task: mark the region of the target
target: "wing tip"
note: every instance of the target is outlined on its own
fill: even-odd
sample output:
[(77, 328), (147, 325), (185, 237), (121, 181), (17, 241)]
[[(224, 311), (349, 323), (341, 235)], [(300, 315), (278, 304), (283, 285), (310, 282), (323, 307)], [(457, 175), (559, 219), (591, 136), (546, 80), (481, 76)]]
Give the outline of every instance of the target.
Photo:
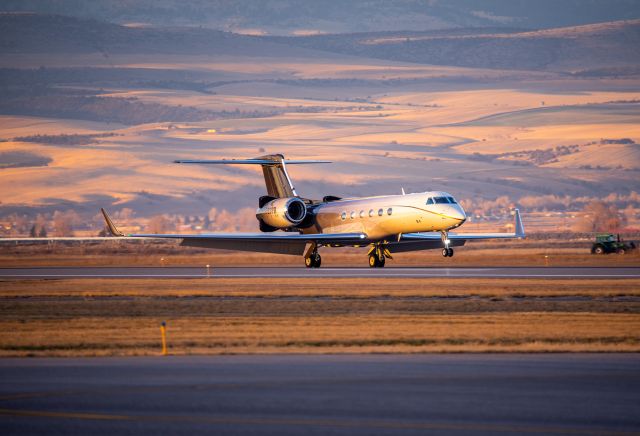
[(105, 220), (108, 229), (111, 236), (118, 237), (122, 237), (126, 236), (122, 232), (118, 230), (107, 213), (104, 208), (100, 208), (101, 211)]
[(522, 239), (526, 238), (526, 235), (523, 223), (521, 217), (520, 212), (518, 208), (516, 208), (515, 211), (515, 236)]

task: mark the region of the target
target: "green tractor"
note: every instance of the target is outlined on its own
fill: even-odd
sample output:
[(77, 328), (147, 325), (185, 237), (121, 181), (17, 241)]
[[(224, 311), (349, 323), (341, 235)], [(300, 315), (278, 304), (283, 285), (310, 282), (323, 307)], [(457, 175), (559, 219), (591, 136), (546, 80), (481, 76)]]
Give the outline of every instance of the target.
[(592, 246), (591, 251), (592, 254), (608, 254), (612, 253), (623, 254), (631, 250), (636, 250), (636, 243), (632, 241), (626, 242), (621, 239), (619, 233), (617, 236), (612, 234), (597, 234), (596, 239)]

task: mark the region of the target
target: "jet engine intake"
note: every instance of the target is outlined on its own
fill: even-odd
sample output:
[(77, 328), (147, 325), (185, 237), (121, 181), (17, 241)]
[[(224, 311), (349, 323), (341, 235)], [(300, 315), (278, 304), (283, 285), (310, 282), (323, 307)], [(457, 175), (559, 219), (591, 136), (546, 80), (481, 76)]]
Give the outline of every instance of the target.
[(306, 204), (299, 197), (292, 197), (288, 198), (279, 198), (268, 202), (261, 207), (256, 212), (256, 217), (262, 224), (279, 229), (283, 229), (298, 225), (304, 220), (307, 214)]

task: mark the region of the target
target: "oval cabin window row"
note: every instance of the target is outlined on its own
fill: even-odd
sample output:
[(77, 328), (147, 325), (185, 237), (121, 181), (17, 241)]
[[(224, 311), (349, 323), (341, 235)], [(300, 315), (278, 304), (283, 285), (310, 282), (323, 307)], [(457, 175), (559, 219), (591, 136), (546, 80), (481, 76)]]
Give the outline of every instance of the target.
[[(360, 210), (359, 213), (352, 211), (348, 214), (346, 211), (342, 211), (341, 218), (343, 221), (347, 219), (347, 215), (351, 219), (355, 219), (357, 215), (361, 218), (364, 218), (366, 214), (365, 210)], [(369, 217), (374, 217), (376, 213), (375, 209), (371, 209), (367, 212)], [(377, 212), (378, 217), (382, 217), (385, 212), (383, 208), (379, 208)], [(393, 212), (392, 208), (386, 208), (386, 214), (391, 216)]]

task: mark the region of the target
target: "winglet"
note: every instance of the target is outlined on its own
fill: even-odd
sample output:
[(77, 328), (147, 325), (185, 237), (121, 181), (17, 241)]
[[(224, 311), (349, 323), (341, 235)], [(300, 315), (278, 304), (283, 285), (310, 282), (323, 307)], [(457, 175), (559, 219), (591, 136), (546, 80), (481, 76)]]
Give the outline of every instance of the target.
[(519, 209), (515, 209), (515, 236), (519, 238), (524, 238), (526, 237), (524, 227), (521, 218), (520, 214)]
[(101, 208), (101, 211), (104, 217), (107, 226), (111, 235), (111, 236), (118, 237), (126, 236), (116, 228), (111, 219), (103, 208)]

